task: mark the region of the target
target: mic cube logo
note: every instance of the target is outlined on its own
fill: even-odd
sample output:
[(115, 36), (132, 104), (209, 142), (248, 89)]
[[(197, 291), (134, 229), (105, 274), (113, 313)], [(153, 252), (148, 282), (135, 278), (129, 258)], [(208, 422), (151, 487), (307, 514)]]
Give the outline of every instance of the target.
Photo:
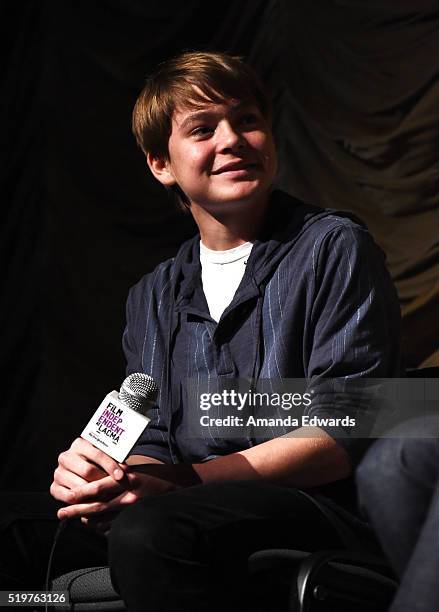
[(121, 402), (117, 391), (113, 391), (107, 395), (82, 432), (81, 436), (89, 441), (95, 446), (119, 462), (124, 461), (151, 419), (131, 409)]
[(122, 417), (124, 410), (116, 406), (113, 402), (109, 402), (108, 406), (104, 410), (98, 419), (96, 423), (99, 432), (106, 435), (112, 439), (114, 443), (119, 442), (121, 436), (125, 430), (120, 424), (124, 422)]

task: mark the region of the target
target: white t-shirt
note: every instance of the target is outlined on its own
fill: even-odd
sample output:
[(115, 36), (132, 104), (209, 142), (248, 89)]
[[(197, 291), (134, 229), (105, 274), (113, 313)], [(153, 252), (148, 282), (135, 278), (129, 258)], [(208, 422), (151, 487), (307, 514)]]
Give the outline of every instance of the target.
[(217, 251), (209, 249), (200, 240), (200, 259), (202, 270), (202, 280), (203, 290), (205, 294), (211, 317), (218, 322), (224, 310), (231, 302), (245, 272), (245, 267), (253, 245), (251, 242), (247, 242), (237, 247), (223, 251)]

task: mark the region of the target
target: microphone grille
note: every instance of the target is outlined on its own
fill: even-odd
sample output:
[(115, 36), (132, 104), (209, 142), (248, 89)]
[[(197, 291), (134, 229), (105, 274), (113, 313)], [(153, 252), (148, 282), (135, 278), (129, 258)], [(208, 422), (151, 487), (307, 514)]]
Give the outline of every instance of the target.
[(143, 373), (133, 373), (126, 378), (123, 382), (119, 394), (119, 399), (128, 407), (144, 415), (149, 407), (156, 402), (158, 391), (158, 386), (152, 377)]

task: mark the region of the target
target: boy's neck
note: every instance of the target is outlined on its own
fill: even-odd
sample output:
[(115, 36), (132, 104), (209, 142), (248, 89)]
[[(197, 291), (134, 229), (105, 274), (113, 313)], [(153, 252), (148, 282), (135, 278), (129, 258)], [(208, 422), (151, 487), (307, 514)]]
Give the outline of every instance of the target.
[(249, 241), (254, 241), (259, 235), (265, 221), (265, 217), (268, 204), (268, 199), (257, 207), (254, 206), (236, 205), (236, 208), (228, 211), (218, 213), (206, 210), (207, 209), (194, 204), (191, 205), (191, 211), (194, 219), (199, 229), (202, 243), (208, 248), (212, 250), (223, 251), (234, 248)]

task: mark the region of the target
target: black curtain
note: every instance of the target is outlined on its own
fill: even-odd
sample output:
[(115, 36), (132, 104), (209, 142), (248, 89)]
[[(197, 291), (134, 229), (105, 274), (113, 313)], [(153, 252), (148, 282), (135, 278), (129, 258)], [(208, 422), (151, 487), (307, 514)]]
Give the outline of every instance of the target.
[(58, 455), (80, 431), (103, 396), (122, 382), (125, 367), (120, 346), (127, 289), (160, 261), (173, 255), (182, 241), (196, 232), (191, 219), (178, 211), (161, 186), (152, 179), (130, 131), (131, 109), (148, 73), (160, 61), (184, 49), (222, 50), (243, 55), (260, 73), (270, 89), (274, 103), (274, 127), (282, 160), (278, 183), (293, 194), (320, 205), (352, 210), (365, 220), (387, 254), (405, 316), (405, 343), (408, 365), (419, 365), (438, 349), (438, 323), (433, 310), (438, 301), (438, 122), (439, 14), (434, 1), (337, 1), (235, 0), (219, 4), (213, 17), (211, 5), (203, 1), (167, 2), (133, 0), (69, 1), (10, 0), (1, 4), (3, 61), (2, 124), (3, 138), (1, 188), (5, 221), (2, 228), (3, 277), (1, 370), (3, 374), (3, 410), (1, 482), (3, 488), (43, 490), (49, 486)]

